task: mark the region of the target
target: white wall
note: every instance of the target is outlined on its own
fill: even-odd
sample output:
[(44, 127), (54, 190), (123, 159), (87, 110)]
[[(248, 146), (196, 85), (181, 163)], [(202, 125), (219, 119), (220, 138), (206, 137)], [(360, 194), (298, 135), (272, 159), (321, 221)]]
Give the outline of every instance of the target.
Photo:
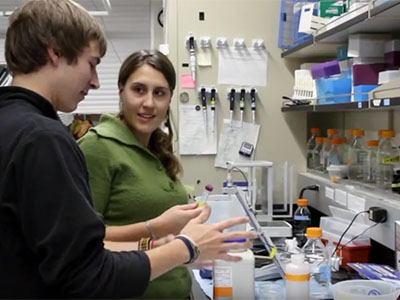
[[(193, 32), (197, 36), (210, 36), (215, 46), (215, 38), (219, 36), (227, 37), (230, 42), (236, 37), (243, 37), (249, 46), (253, 38), (260, 38), (264, 40), (268, 53), (268, 81), (266, 87), (257, 87), (260, 101), (257, 110), (257, 122), (262, 125), (255, 156), (255, 160), (271, 160), (279, 165), (286, 161), (292, 163), (297, 171), (304, 169), (305, 165), (304, 151), (306, 136), (306, 119), (304, 114), (284, 114), (280, 112), (282, 96), (292, 94), (294, 62), (283, 61), (280, 57), (281, 50), (277, 46), (280, 5), (280, 0), (168, 0), (168, 39), (170, 56), (176, 67), (178, 75), (178, 83), (181, 75), (189, 73), (188, 68), (182, 67), (182, 63), (187, 63), (189, 59), (187, 50), (184, 46), (184, 41), (189, 32)], [(200, 193), (206, 183), (211, 183), (219, 189), (226, 177), (226, 170), (214, 168), (215, 155), (207, 156), (179, 156), (185, 169), (183, 181), (187, 184), (194, 185), (196, 189), (196, 195)], [(219, 117), (219, 129), (223, 118), (228, 118), (228, 102), (226, 98), (227, 85), (217, 85), (218, 58), (217, 52), (214, 47), (213, 66), (209, 68), (198, 69), (199, 85), (216, 85), (220, 92)], [(177, 129), (179, 118), (177, 113), (179, 105), (177, 98), (181, 92), (188, 92), (190, 97), (189, 104), (199, 104), (196, 90), (177, 88), (173, 104), (173, 118)], [(204, 11), (206, 15), (205, 21), (199, 21), (199, 11)], [(276, 185), (276, 190), (280, 190), (283, 183), (279, 180)], [(247, 105), (246, 120), (251, 120), (249, 109)]]

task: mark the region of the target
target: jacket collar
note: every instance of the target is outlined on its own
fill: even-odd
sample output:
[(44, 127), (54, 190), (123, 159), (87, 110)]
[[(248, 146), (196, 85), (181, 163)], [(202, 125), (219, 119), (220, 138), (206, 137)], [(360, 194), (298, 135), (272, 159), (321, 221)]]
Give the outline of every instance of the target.
[[(0, 101), (4, 101), (9, 100), (16, 101), (14, 100), (24, 101), (28, 103), (34, 107), (43, 115), (52, 119), (59, 120), (58, 114), (53, 106), (50, 101), (44, 98), (44, 97), (33, 91), (22, 87), (14, 86), (9, 86), (5, 87), (0, 87)], [(1, 102), (0, 105), (1, 108)]]
[(113, 139), (127, 145), (134, 146), (144, 149), (150, 152), (145, 146), (134, 134), (126, 124), (117, 117), (110, 114), (103, 114), (100, 119), (100, 124), (90, 130), (95, 131), (100, 136)]

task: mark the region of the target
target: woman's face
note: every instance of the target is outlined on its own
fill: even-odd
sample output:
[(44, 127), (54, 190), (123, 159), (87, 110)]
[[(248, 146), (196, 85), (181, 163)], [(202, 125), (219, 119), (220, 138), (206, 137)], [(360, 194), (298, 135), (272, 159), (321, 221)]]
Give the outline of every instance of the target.
[(149, 65), (145, 64), (132, 73), (123, 87), (120, 87), (120, 97), (123, 106), (122, 111), (124, 120), (139, 139), (147, 146), (149, 142), (151, 135), (160, 125), (165, 119), (168, 110), (172, 95), (167, 81), (163, 74)]

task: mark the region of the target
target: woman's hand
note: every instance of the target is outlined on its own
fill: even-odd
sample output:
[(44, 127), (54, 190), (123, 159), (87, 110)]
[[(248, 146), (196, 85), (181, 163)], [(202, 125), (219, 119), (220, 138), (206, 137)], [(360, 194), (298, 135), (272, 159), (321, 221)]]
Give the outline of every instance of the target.
[(172, 207), (159, 216), (149, 221), (151, 229), (156, 237), (163, 237), (169, 234), (178, 234), (186, 225), (190, 220), (198, 216), (201, 212), (203, 208), (198, 208), (198, 204), (196, 201), (195, 203), (182, 205), (177, 205)]
[(205, 261), (203, 260), (221, 259), (229, 261), (238, 261), (242, 258), (235, 256), (231, 256), (227, 254), (228, 251), (238, 249), (252, 247), (252, 242), (249, 241), (245, 242), (241, 242), (223, 243), (228, 240), (243, 239), (253, 239), (257, 238), (257, 234), (253, 232), (223, 232), (223, 230), (236, 225), (249, 222), (247, 217), (239, 217), (230, 219), (214, 224), (207, 225), (203, 224), (209, 217), (211, 210), (209, 206), (205, 206), (199, 216), (191, 220), (183, 229), (180, 233), (187, 235), (195, 242), (196, 242), (200, 249), (200, 260)]

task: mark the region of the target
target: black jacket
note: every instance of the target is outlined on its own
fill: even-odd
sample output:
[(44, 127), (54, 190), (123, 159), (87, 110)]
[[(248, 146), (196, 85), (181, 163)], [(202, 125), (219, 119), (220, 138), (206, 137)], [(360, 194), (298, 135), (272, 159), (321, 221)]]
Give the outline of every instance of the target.
[(105, 250), (103, 244), (105, 229), (104, 224), (93, 208), (91, 193), (88, 182), (88, 176), (84, 157), (72, 136), (62, 124), (50, 102), (32, 91), (17, 87), (0, 87), (0, 298), (120, 298), (138, 295), (144, 292), (150, 278), (150, 264), (147, 256), (142, 252), (122, 252), (116, 253)]

